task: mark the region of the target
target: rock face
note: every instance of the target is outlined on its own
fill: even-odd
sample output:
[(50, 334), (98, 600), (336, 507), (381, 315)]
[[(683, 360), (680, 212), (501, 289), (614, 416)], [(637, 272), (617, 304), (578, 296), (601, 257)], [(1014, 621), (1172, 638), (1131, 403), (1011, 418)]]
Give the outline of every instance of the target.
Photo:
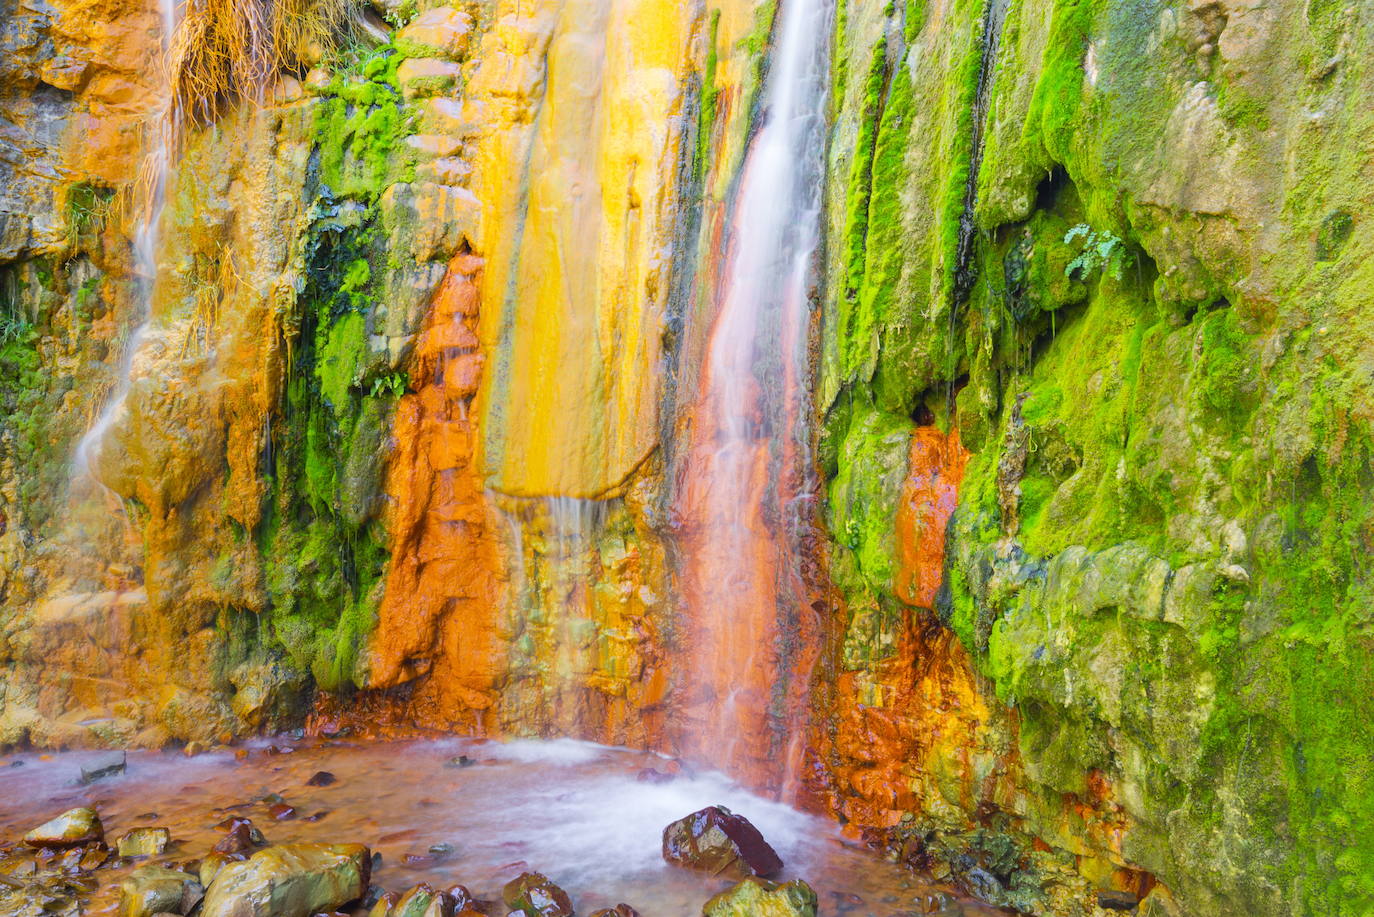
[(721, 877), (741, 879), (751, 876), (769, 876), (783, 868), (782, 860), (754, 826), (745, 818), (719, 806), (711, 806), (676, 821), (665, 828), (662, 841), (663, 858), (670, 863)]
[(82, 807), (72, 809), (33, 829), (24, 835), (24, 844), (35, 847), (58, 848), (67, 848), (102, 840), (104, 835), (102, 824), (96, 812), (89, 808)]
[(306, 917), (321, 912), (331, 912), (362, 897), (368, 888), (371, 866), (371, 852), (361, 845), (288, 844), (263, 849), (245, 861), (225, 865), (214, 878), (207, 891), (200, 913), (205, 917)]
[(757, 878), (749, 878), (710, 899), (703, 908), (704, 917), (814, 917), (817, 913), (817, 895), (808, 884), (800, 880), (794, 880), (780, 885)]

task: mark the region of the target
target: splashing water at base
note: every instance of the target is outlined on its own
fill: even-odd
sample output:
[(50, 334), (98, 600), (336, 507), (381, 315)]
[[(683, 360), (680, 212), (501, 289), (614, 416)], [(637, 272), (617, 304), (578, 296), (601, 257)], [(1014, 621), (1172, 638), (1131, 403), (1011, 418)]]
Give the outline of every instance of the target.
[[(290, 754), (268, 755), (261, 744), (243, 761), (227, 751), (187, 758), (175, 753), (130, 752), (126, 775), (82, 787), (72, 785), (96, 752), (22, 756), (22, 768), (0, 759), (0, 845), (17, 840), (25, 831), (67, 808), (94, 802), (111, 840), (136, 826), (163, 825), (178, 843), (162, 860), (202, 857), (221, 834), (212, 827), (228, 814), (249, 816), (272, 843), (307, 841), (367, 844), (384, 857), (373, 883), (389, 891), (402, 891), (422, 881), (444, 888), (461, 882), (482, 898), (497, 899), (503, 884), (527, 869), (541, 871), (569, 891), (580, 914), (623, 901), (654, 917), (700, 914), (703, 902), (731, 883), (666, 865), (661, 858), (661, 833), (666, 824), (708, 805), (721, 804), (750, 819), (783, 857), (785, 878), (802, 877), (818, 890), (822, 913), (990, 915), (996, 912), (925, 883), (915, 875), (842, 840), (835, 824), (749, 793), (717, 773), (682, 776), (664, 784), (637, 780), (641, 768), (665, 766), (663, 757), (567, 740), (497, 743), (452, 739), (388, 743), (306, 743)], [(87, 914), (115, 913), (120, 870), (103, 870), (101, 887)], [(298, 812), (292, 820), (273, 821), (260, 797), (280, 793)], [(331, 786), (312, 787), (305, 784), (320, 769), (338, 778)], [(467, 768), (445, 765), (460, 753), (476, 762)], [(454, 848), (444, 855), (426, 852), (444, 843)]]

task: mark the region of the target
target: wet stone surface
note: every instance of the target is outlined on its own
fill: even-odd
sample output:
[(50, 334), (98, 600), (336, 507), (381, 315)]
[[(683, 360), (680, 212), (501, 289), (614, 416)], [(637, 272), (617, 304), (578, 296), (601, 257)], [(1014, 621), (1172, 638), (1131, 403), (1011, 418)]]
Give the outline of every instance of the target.
[[(800, 878), (816, 891), (821, 913), (881, 917), (930, 912), (928, 902), (938, 900), (945, 915), (996, 914), (844, 840), (834, 824), (748, 793), (717, 774), (687, 773), (660, 756), (567, 741), (494, 743), (459, 740), (359, 743), (277, 739), (273, 751), (264, 743), (197, 754), (129, 752), (126, 770), (81, 786), (81, 771), (100, 756), (94, 753), (12, 756), (0, 774), (0, 917), (56, 917), (119, 914), (125, 881), (139, 876), (150, 906), (176, 913), (203, 890), (201, 907), (230, 912), (216, 887), (227, 876), (265, 901), (285, 887), (320, 912), (394, 917), (407, 896), (406, 917), (505, 917), (512, 909), (503, 893), (525, 873), (538, 873), (548, 880), (517, 914), (563, 914), (560, 889), (570, 910), (600, 917), (697, 917), (710, 899), (737, 886), (735, 880), (674, 866), (662, 859), (663, 827), (714, 804), (747, 818), (786, 865), (771, 880), (779, 886)], [(303, 845), (367, 845), (370, 886), (364, 895), (356, 874), (363, 861), (343, 855), (314, 879), (301, 879)], [(38, 825), (66, 847), (34, 847), (20, 841)], [(98, 818), (99, 832), (83, 813), (50, 828), (44, 823), (84, 807)], [(275, 821), (272, 809), (286, 804), (296, 816)], [(667, 781), (639, 779), (645, 769), (673, 776)], [(423, 908), (413, 892), (422, 885), (431, 890)], [(173, 906), (173, 889), (189, 890)]]

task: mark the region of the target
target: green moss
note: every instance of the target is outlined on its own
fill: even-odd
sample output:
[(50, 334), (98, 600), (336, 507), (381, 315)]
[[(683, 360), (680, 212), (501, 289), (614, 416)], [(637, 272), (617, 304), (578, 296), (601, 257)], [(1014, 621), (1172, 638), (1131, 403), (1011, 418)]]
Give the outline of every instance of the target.
[(720, 91), (717, 82), (720, 9), (712, 10), (709, 24), (707, 54), (702, 81), (697, 130), (696, 165), (695, 172), (699, 182), (703, 180), (710, 164), (715, 127), (718, 95)]
[(335, 197), (348, 197), (374, 204), (388, 184), (414, 180), (415, 154), (403, 141), (415, 131), (414, 113), (403, 103), (395, 71), (405, 56), (393, 47), (384, 45), (342, 67), (328, 86), (315, 115), (320, 180)]

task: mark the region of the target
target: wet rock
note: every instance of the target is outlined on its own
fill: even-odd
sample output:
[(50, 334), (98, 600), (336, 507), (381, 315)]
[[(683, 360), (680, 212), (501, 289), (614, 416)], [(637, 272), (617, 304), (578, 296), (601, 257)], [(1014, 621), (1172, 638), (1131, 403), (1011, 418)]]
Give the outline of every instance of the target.
[(674, 774), (664, 773), (650, 767), (639, 771), (636, 779), (640, 782), (654, 784), (662, 784), (670, 782), (676, 779)]
[(167, 828), (157, 827), (139, 827), (131, 830), (119, 838), (115, 847), (120, 857), (152, 856), (164, 853), (171, 840), (171, 833)]
[(391, 917), (453, 917), (456, 909), (454, 900), (447, 892), (437, 891), (427, 884), (419, 884), (403, 895), (391, 911)]
[(187, 873), (156, 865), (146, 865), (134, 870), (120, 885), (120, 917), (150, 917), (155, 914), (187, 914), (201, 899), (204, 890), (197, 878)]
[(755, 877), (750, 877), (710, 899), (703, 908), (704, 917), (815, 917), (817, 910), (817, 895), (806, 882), (796, 880), (780, 885)]
[(781, 869), (783, 864), (779, 856), (747, 819), (719, 806), (711, 806), (678, 820), (665, 828), (662, 841), (662, 855), (667, 862), (715, 875), (738, 879), (754, 876), (769, 876)]
[(304, 917), (321, 912), (335, 910), (347, 903), (361, 898), (368, 888), (371, 870), (371, 854), (366, 846), (354, 844), (286, 844), (259, 851), (245, 861), (228, 864), (221, 869), (209, 888), (201, 912), (201, 917)]
[(566, 892), (541, 873), (527, 872), (506, 884), (503, 890), (503, 900), (512, 910), (530, 917), (572, 917), (574, 911), (569, 897)]
[(986, 900), (997, 900), (1003, 892), (1003, 884), (995, 875), (980, 867), (975, 866), (967, 871), (963, 877), (963, 881), (973, 895)]
[(591, 917), (640, 917), (639, 912), (632, 907), (623, 903), (619, 903), (613, 908), (609, 908), (601, 909), (592, 913)]
[(465, 755), (459, 755), (449, 759), (445, 763), (445, 767), (456, 768), (468, 768), (478, 763), (473, 759)]
[(102, 843), (89, 845), (82, 851), (76, 867), (83, 872), (92, 872), (101, 867), (110, 859), (111, 850)]
[(200, 861), (197, 871), (202, 885), (208, 888), (214, 879), (223, 868), (230, 863), (243, 861), (247, 859), (246, 854), (224, 854), (212, 852)]
[(213, 847), (213, 852), (228, 855), (248, 852), (266, 844), (265, 838), (259, 830), (254, 827), (250, 819), (236, 816), (225, 820), (216, 826), (226, 829), (225, 837)]
[(386, 892), (378, 897), (376, 901), (370, 907), (368, 913), (368, 917), (389, 917), (399, 900), (399, 896), (393, 892)]
[(318, 771), (306, 781), (306, 786), (317, 787), (323, 787), (332, 785), (337, 782), (337, 778), (333, 773), (326, 771)]
[(102, 756), (89, 764), (82, 766), (80, 784), (89, 785), (99, 780), (123, 774), (126, 770), (127, 764), (126, 754), (121, 752)]
[(1097, 905), (1104, 909), (1118, 911), (1129, 911), (1134, 910), (1138, 907), (1140, 899), (1135, 895), (1127, 892), (1108, 890), (1100, 890), (1097, 894)]
[(24, 843), (32, 847), (65, 848), (98, 841), (103, 839), (103, 827), (96, 812), (89, 808), (82, 807), (72, 809), (34, 829), (24, 836)]
[(296, 809), (288, 803), (282, 802), (272, 805), (269, 809), (269, 815), (275, 820), (286, 820), (294, 817), (296, 813)]

